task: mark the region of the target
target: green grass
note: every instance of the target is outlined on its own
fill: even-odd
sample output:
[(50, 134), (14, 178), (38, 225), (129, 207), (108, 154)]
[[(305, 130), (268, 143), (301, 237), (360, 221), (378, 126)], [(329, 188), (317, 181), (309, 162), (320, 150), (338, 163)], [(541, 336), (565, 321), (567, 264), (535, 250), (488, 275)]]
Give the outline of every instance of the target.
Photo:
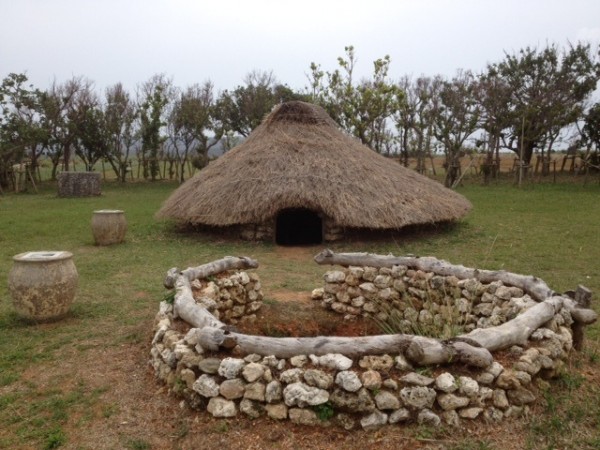
[[(153, 214), (177, 185), (166, 182), (151, 183), (104, 183), (102, 197), (75, 199), (57, 198), (54, 185), (47, 183), (40, 187), (40, 194), (0, 195), (0, 370), (0, 447), (56, 448), (70, 442), (63, 425), (70, 420), (103, 420), (119, 411), (115, 404), (102, 404), (101, 394), (86, 386), (66, 386), (58, 389), (33, 385), (24, 390), (11, 387), (32, 382), (24, 373), (49, 362), (58, 361), (66, 355), (81, 355), (124, 344), (145, 345), (158, 302), (166, 295), (161, 283), (167, 269), (175, 266), (183, 268), (230, 255), (246, 255), (259, 259), (259, 273), (267, 295), (278, 290), (308, 291), (322, 284), (322, 274), (327, 268), (318, 266), (310, 260), (288, 259), (272, 244), (230, 242), (188, 233), (177, 233), (170, 224), (154, 221)], [(519, 190), (507, 182), (488, 186), (468, 185), (459, 189), (474, 205), (473, 211), (457, 225), (390, 234), (386, 237), (369, 241), (359, 240), (331, 245), (335, 251), (366, 251), (378, 253), (433, 255), (456, 264), (536, 275), (560, 292), (583, 284), (596, 293), (600, 292), (600, 187), (596, 184), (531, 184)], [(7, 276), (12, 266), (12, 255), (31, 250), (67, 250), (72, 252), (80, 277), (78, 294), (69, 316), (58, 323), (32, 325), (24, 322), (14, 314), (7, 288)], [(92, 211), (103, 208), (124, 209), (128, 223), (127, 241), (120, 246), (94, 247), (90, 227)], [(574, 379), (560, 381), (560, 388), (575, 394), (557, 399), (552, 416), (572, 423), (587, 402), (600, 403), (599, 395)], [(597, 324), (589, 328), (587, 336), (596, 347), (586, 356), (588, 363), (598, 367), (598, 346), (600, 328)], [(595, 406), (586, 411), (596, 419), (583, 423), (599, 435), (600, 407)], [(557, 437), (565, 430), (549, 422), (538, 424)], [(489, 448), (487, 441), (466, 441), (462, 448)], [(127, 448), (148, 448), (146, 441), (130, 440)], [(553, 441), (548, 436), (542, 437), (533, 430), (532, 443), (544, 437), (549, 446)], [(592, 444), (599, 440), (590, 435), (584, 442)], [(98, 412), (83, 414), (95, 404)]]

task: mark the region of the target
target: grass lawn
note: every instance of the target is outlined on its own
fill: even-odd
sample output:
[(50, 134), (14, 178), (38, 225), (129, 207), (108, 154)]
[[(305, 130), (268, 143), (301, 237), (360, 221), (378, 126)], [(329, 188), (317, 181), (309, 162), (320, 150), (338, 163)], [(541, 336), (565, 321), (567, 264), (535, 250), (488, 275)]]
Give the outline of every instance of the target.
[[(572, 359), (570, 371), (553, 383), (544, 400), (528, 417), (489, 426), (477, 421), (463, 430), (389, 427), (376, 433), (351, 432), (329, 429), (307, 429), (260, 419), (253, 422), (245, 418), (223, 421), (180, 408), (178, 400), (169, 396), (154, 379), (147, 363), (153, 318), (163, 294), (162, 280), (167, 268), (195, 266), (227, 255), (247, 255), (257, 259), (267, 301), (277, 304), (279, 296), (305, 292), (321, 285), (324, 268), (314, 264), (311, 257), (323, 248), (286, 249), (270, 244), (229, 242), (203, 236), (176, 232), (171, 225), (155, 221), (153, 215), (176, 186), (170, 182), (117, 184), (112, 182), (103, 185), (103, 195), (97, 198), (59, 199), (51, 182), (41, 186), (39, 194), (6, 194), (0, 198), (0, 448), (134, 448), (208, 448), (204, 443), (223, 448), (436, 448), (460, 449), (549, 448), (600, 448), (600, 326), (596, 324), (587, 330), (587, 349)], [(528, 184), (520, 190), (505, 182), (484, 187), (473, 183), (459, 189), (475, 206), (467, 218), (453, 226), (397, 233), (368, 241), (357, 238), (331, 247), (336, 251), (366, 251), (377, 253), (429, 255), (467, 266), (537, 275), (559, 292), (584, 284), (596, 294), (600, 291), (600, 187), (596, 184)], [(78, 294), (68, 317), (58, 323), (28, 325), (14, 314), (6, 285), (14, 254), (32, 250), (71, 250), (80, 277)], [(109, 247), (94, 247), (89, 223), (95, 209), (124, 209), (129, 226), (126, 243)]]

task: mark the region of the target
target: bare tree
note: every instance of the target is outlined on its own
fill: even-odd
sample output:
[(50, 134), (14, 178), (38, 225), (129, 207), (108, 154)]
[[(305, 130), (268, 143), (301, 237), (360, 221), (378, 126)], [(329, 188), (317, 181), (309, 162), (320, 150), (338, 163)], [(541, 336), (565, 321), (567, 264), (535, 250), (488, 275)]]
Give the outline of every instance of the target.
[(402, 163), (407, 167), (409, 155), (414, 155), (417, 159), (417, 171), (422, 174), (425, 170), (425, 158), (432, 151), (433, 132), (436, 114), (438, 113), (440, 100), (439, 95), (443, 80), (440, 76), (432, 77), (422, 76), (413, 81), (410, 77), (406, 76), (400, 80), (399, 85), (405, 92), (405, 99), (394, 118), (399, 134)]

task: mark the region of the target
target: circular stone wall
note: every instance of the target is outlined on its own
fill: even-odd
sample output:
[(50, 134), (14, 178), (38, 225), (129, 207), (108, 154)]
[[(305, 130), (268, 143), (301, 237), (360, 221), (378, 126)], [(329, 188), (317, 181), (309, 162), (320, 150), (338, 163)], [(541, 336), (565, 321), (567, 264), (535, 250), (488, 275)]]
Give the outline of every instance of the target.
[[(547, 301), (552, 309), (544, 322), (529, 331), (521, 342), (494, 349), (492, 359), (468, 365), (454, 354), (442, 363), (417, 364), (418, 358), (404, 345), (371, 354), (345, 354), (323, 351), (336, 338), (323, 338), (326, 347), (283, 357), (281, 348), (295, 340), (248, 337), (223, 328), (219, 347), (212, 342), (214, 321), (205, 327), (184, 326), (177, 316), (184, 312), (184, 297), (194, 284), (194, 303), (226, 323), (255, 320), (262, 296), (256, 273), (234, 272), (215, 278), (185, 282), (184, 271), (179, 275), (174, 305), (163, 302), (157, 315), (151, 353), (151, 363), (158, 378), (166, 383), (172, 391), (182, 396), (192, 408), (206, 410), (216, 417), (233, 417), (241, 414), (254, 418), (265, 415), (275, 420), (288, 420), (300, 424), (314, 425), (331, 421), (347, 429), (359, 427), (366, 429), (411, 421), (436, 426), (442, 424), (459, 425), (462, 420), (482, 419), (493, 422), (524, 413), (540, 397), (538, 389), (547, 387), (547, 380), (564, 371), (564, 362), (572, 348), (578, 322), (572, 319), (581, 315), (574, 302), (566, 297), (553, 296)], [(443, 346), (463, 344), (484, 351), (476, 340), (495, 333), (500, 336), (513, 324), (537, 312), (544, 301), (534, 298), (521, 287), (509, 286), (500, 281), (483, 282), (475, 277), (465, 279), (401, 265), (388, 267), (354, 266), (326, 272), (324, 287), (313, 291), (313, 298), (335, 315), (340, 313), (347, 320), (378, 320), (382, 325), (399, 326), (398, 334), (422, 331), (451, 333), (438, 342)], [(245, 339), (252, 341), (266, 339), (273, 344), (273, 355), (244, 351), (248, 344)]]

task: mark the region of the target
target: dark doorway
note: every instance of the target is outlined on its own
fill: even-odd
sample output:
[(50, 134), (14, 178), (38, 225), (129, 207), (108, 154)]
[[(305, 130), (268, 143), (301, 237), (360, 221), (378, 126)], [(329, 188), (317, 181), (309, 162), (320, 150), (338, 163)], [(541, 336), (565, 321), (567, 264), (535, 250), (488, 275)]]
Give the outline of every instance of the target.
[(283, 209), (278, 213), (276, 224), (276, 243), (280, 245), (310, 245), (322, 243), (322, 220), (317, 213), (308, 209), (300, 208)]

